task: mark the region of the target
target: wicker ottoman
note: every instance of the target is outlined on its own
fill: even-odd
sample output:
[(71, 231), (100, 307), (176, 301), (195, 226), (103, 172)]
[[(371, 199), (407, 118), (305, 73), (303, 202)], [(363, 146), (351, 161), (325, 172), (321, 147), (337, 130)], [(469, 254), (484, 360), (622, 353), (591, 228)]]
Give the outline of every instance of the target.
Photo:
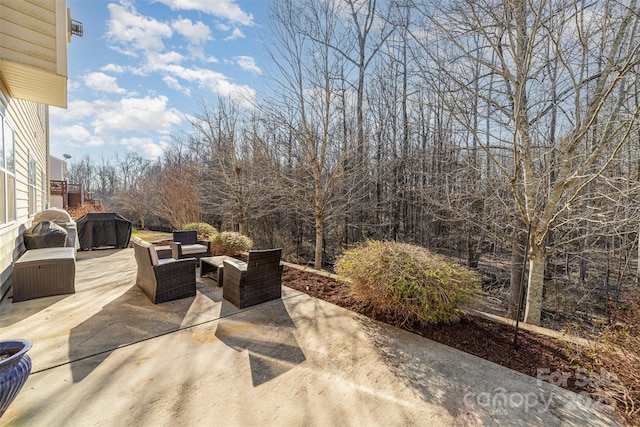
[(75, 293), (75, 248), (68, 247), (50, 248), (28, 250), (14, 263), (12, 276), (13, 292), (13, 302), (17, 302), (35, 298), (65, 294)]

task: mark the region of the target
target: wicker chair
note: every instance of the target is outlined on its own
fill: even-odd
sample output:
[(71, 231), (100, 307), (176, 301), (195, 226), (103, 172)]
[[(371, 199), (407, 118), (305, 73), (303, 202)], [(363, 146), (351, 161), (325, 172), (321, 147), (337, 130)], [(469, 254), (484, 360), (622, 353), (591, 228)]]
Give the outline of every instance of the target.
[(170, 244), (173, 259), (180, 259), (188, 257), (193, 257), (198, 258), (210, 256), (210, 241), (206, 240), (197, 240), (197, 232), (194, 230), (185, 230), (181, 231), (173, 231), (173, 240)]
[(178, 260), (172, 258), (164, 259), (159, 259), (153, 245), (135, 237), (132, 240), (137, 266), (137, 274), (136, 283), (154, 304), (192, 296), (196, 295), (196, 274), (197, 258), (186, 258)]
[(247, 263), (240, 262), (236, 263), (225, 260), (224, 265), (223, 288), (223, 298), (227, 300), (239, 308), (244, 308), (264, 302), (281, 298), (281, 277), (283, 268), (280, 264), (281, 253), (282, 249), (249, 251)]

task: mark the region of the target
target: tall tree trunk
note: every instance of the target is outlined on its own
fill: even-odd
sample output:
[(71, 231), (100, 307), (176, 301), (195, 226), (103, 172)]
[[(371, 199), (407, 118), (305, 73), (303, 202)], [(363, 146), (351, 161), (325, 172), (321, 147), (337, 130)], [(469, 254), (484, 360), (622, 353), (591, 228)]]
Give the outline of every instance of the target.
[(319, 270), (322, 269), (323, 253), (323, 247), (324, 249), (323, 240), (324, 212), (323, 205), (321, 173), (319, 169), (315, 169), (314, 173), (315, 187), (314, 195), (315, 211), (314, 215), (315, 221), (315, 245), (314, 268)]
[(508, 309), (506, 317), (510, 319), (516, 319), (518, 312), (518, 307), (520, 303), (520, 296), (522, 284), (522, 277), (524, 265), (524, 248), (526, 239), (526, 235), (520, 227), (514, 227), (512, 234), (511, 263)]
[(544, 270), (546, 258), (546, 253), (544, 248), (533, 244), (529, 256), (529, 272), (527, 290), (527, 301), (525, 313), (524, 322), (533, 325), (539, 326), (541, 321), (544, 281)]
[(314, 268), (318, 270), (322, 270), (323, 246), (323, 220), (322, 216), (316, 216), (315, 221), (315, 251)]

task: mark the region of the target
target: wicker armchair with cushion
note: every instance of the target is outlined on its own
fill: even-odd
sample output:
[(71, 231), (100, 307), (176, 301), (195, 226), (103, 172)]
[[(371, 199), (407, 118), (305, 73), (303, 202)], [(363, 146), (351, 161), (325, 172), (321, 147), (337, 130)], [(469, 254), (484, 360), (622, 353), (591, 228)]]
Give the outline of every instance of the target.
[(197, 258), (186, 258), (178, 260), (173, 258), (159, 259), (153, 245), (135, 237), (132, 240), (137, 266), (137, 274), (136, 283), (154, 304), (196, 295), (196, 272)]
[(281, 279), (283, 268), (280, 264), (281, 253), (282, 249), (270, 249), (249, 251), (247, 263), (224, 261), (223, 292), (223, 298), (227, 300), (239, 308), (244, 308), (264, 302), (281, 298)]
[(194, 230), (188, 230), (184, 231), (173, 231), (173, 242), (170, 242), (170, 244), (173, 259), (181, 259), (187, 257), (193, 257), (198, 258), (205, 257), (210, 255), (210, 241), (206, 240), (197, 240), (197, 232)]

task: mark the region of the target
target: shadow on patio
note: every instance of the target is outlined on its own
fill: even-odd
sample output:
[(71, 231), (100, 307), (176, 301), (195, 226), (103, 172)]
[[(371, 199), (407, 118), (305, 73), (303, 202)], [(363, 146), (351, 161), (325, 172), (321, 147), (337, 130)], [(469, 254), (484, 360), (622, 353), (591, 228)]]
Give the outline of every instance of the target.
[(544, 389), (555, 396), (549, 411), (532, 414), (519, 407), (501, 407), (499, 414), (480, 406), (471, 408), (465, 404), (465, 393), (491, 393), (498, 385), (519, 394), (539, 391), (533, 379), (409, 333), (359, 317), (352, 312), (285, 287), (282, 299), (240, 310), (222, 299), (222, 291), (213, 281), (197, 277), (197, 296), (153, 305), (135, 284), (136, 266), (132, 249), (78, 253), (75, 294), (14, 303), (4, 300), (0, 304), (0, 337), (29, 339), (35, 344), (29, 353), (34, 365), (26, 385), (1, 420), (9, 425), (138, 425), (142, 426), (175, 425), (467, 425), (475, 421), (491, 424), (516, 420), (517, 425), (554, 425), (564, 423), (613, 426), (611, 420), (586, 408), (569, 409), (570, 395), (554, 389)]
[(269, 381), (293, 368), (306, 360), (303, 352), (296, 340), (294, 333), (296, 327), (288, 313), (283, 301), (277, 300), (268, 304), (268, 309), (256, 310), (249, 310), (241, 321), (232, 317), (223, 318), (219, 321), (215, 336), (228, 346), (237, 351), (248, 350), (252, 378), (254, 387)]
[(80, 382), (115, 349), (179, 330), (195, 298), (191, 297), (156, 305), (152, 304), (136, 285), (122, 295), (105, 306), (97, 313), (75, 327), (71, 329), (69, 340), (69, 361), (76, 361), (91, 357), (91, 364), (72, 364), (73, 378), (74, 382)]

